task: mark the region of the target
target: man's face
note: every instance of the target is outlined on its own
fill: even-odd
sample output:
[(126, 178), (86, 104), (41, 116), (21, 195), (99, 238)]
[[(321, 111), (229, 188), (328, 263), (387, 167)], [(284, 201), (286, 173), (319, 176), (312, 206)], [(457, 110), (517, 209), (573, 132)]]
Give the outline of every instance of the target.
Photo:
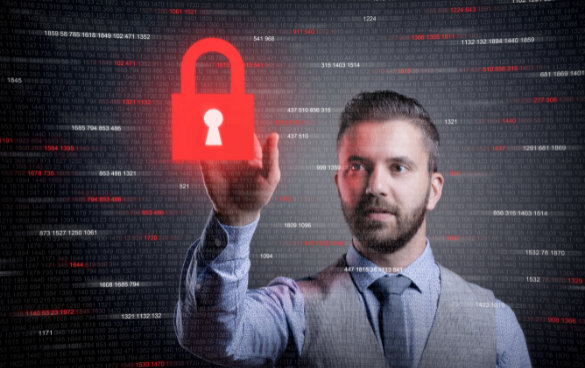
[(422, 133), (419, 128), (403, 120), (394, 120), (387, 122), (364, 122), (353, 126), (344, 133), (338, 155), (340, 169), (334, 176), (344, 216), (354, 236), (366, 247), (381, 253), (392, 253), (401, 248), (411, 240), (424, 222), (427, 210), (432, 210), (440, 197), (442, 182), (441, 176), (438, 191), (438, 197), (435, 177), (440, 174), (430, 175), (428, 171), (429, 156), (424, 147)]

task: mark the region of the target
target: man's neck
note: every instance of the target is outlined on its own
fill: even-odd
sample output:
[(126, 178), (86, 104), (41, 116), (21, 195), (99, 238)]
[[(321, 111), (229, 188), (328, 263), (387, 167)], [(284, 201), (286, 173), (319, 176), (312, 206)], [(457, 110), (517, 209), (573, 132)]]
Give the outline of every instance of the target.
[(361, 244), (354, 236), (353, 241), (354, 246), (359, 253), (377, 266), (389, 272), (394, 273), (398, 272), (410, 265), (412, 263), (422, 254), (426, 247), (426, 224), (423, 223), (413, 238), (403, 247), (393, 253), (381, 253)]

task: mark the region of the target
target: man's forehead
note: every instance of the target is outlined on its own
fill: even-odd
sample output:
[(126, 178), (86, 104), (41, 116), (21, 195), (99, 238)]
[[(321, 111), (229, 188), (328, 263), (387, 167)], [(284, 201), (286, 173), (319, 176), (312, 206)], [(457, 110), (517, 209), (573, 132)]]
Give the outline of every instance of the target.
[(424, 143), (424, 138), (420, 128), (407, 120), (395, 119), (386, 121), (366, 121), (357, 123), (346, 130), (340, 142), (339, 151), (368, 151), (380, 149), (390, 150), (394, 148), (415, 152), (421, 150), (425, 150)]

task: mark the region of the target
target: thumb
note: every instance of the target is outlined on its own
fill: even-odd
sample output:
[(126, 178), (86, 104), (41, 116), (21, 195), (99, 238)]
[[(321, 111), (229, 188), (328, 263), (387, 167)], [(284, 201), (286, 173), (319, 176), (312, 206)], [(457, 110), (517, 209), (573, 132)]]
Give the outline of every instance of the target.
[(263, 146), (262, 151), (263, 175), (269, 183), (276, 185), (280, 180), (279, 157), (278, 143), (279, 141), (279, 135), (276, 133), (271, 133), (267, 138)]

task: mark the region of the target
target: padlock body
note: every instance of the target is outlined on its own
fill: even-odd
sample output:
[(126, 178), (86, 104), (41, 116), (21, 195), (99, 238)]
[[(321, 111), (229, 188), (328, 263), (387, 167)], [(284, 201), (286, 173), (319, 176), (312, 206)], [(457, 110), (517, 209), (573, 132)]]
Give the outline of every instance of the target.
[[(254, 160), (254, 96), (250, 94), (237, 95), (225, 94), (172, 94), (172, 161), (228, 160)], [(223, 116), (223, 121), (218, 128), (221, 141), (221, 145), (205, 145), (210, 127), (205, 124), (204, 114), (211, 109), (219, 110)]]

